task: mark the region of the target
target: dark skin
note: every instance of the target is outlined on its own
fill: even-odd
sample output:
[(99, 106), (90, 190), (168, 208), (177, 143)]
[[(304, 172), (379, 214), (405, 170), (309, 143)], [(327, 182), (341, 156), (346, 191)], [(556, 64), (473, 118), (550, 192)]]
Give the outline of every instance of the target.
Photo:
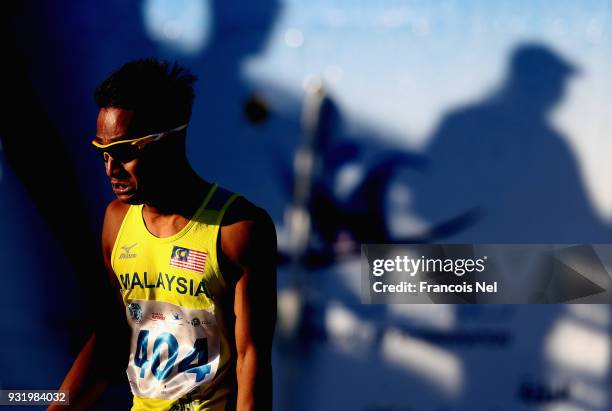
[[(101, 350), (99, 341), (105, 338), (103, 330), (92, 335), (67, 375), (61, 388), (70, 390), (71, 409), (87, 409), (101, 394), (114, 370), (105, 373), (109, 367), (124, 371), (129, 353), (129, 334), (122, 301), (118, 289), (119, 285), (110, 263), (111, 252), (121, 224), (130, 204), (143, 204), (143, 220), (148, 230), (157, 237), (168, 237), (180, 231), (189, 221), (201, 203), (211, 184), (198, 176), (189, 165), (184, 152), (184, 136), (172, 136), (153, 143), (142, 150), (142, 155), (123, 164), (111, 158), (105, 163), (106, 173), (117, 196), (106, 209), (102, 233), (102, 250), (110, 284), (113, 289), (109, 304), (116, 317), (113, 333), (114, 350)], [(221, 224), (218, 247), (219, 264), (227, 282), (228, 294), (220, 307), (223, 311), (230, 340), (235, 349), (237, 386), (237, 411), (272, 410), (272, 385), (271, 348), (276, 316), (276, 235), (272, 221), (266, 212), (240, 196), (228, 209)], [(149, 130), (133, 111), (119, 108), (104, 108), (99, 111), (96, 140), (102, 144), (143, 136), (160, 130)], [(160, 170), (159, 164), (173, 164)]]

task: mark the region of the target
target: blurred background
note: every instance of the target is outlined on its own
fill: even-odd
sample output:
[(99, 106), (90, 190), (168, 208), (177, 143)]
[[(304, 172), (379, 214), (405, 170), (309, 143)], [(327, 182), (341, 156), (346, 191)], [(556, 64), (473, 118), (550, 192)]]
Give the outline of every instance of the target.
[[(198, 75), (195, 104), (188, 134), (188, 154), (193, 167), (205, 178), (241, 193), (271, 213), (279, 238), (279, 318), (274, 350), (275, 408), (280, 410), (432, 411), (479, 410), (612, 410), (610, 362), (612, 311), (608, 305), (476, 306), (361, 305), (359, 244), (406, 242), (489, 243), (608, 243), (612, 238), (611, 134), (612, 130), (612, 9), (609, 1), (473, 1), (253, 0), (246, 2), (211, 0), (5, 2), (2, 18), (3, 81), (0, 116), (0, 242), (4, 273), (0, 290), (0, 388), (49, 389), (57, 388), (90, 331), (95, 310), (104, 310), (96, 301), (99, 237), (104, 208), (113, 197), (102, 165), (90, 147), (97, 113), (92, 97), (95, 86), (126, 61), (151, 56), (177, 60)], [(107, 392), (97, 410), (125, 409), (131, 402), (128, 385), (118, 385)]]

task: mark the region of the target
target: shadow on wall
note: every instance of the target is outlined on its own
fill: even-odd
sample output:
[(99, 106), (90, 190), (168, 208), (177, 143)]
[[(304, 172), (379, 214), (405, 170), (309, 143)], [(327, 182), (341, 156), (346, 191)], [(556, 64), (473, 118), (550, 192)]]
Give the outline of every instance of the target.
[[(53, 237), (49, 239), (50, 243), (41, 243), (44, 234), (33, 220), (21, 228), (27, 235), (29, 242), (15, 253), (23, 258), (36, 259), (47, 259), (44, 272), (18, 272), (13, 275), (28, 277), (32, 284), (42, 284), (48, 280), (36, 277), (41, 276), (53, 278), (44, 291), (33, 289), (33, 297), (45, 307), (43, 316), (50, 315), (44, 321), (53, 323), (58, 327), (64, 327), (78, 316), (75, 306), (81, 303), (80, 293), (75, 293), (77, 288), (85, 290), (102, 290), (102, 282), (105, 276), (102, 265), (93, 262), (100, 260), (98, 236), (92, 231), (85, 202), (79, 190), (79, 173), (58, 129), (43, 105), (30, 77), (31, 68), (28, 53), (18, 47), (24, 40), (18, 36), (18, 19), (13, 19), (13, 15), (22, 15), (21, 5), (9, 3), (2, 20), (2, 48), (4, 57), (8, 62), (3, 79), (3, 107), (0, 111), (0, 135), (4, 157), (11, 171), (7, 176), (16, 180), (8, 183), (25, 191), (29, 197), (27, 201), (32, 204), (44, 222), (44, 231), (49, 230)], [(71, 344), (79, 347), (89, 329), (87, 325), (78, 324), (73, 331)], [(89, 314), (97, 309), (97, 293), (89, 295)], [(72, 305), (64, 310), (59, 310), (60, 301), (72, 300)], [(49, 255), (45, 250), (59, 246), (59, 254)], [(1, 206), (11, 207), (11, 201), (4, 197)], [(61, 277), (54, 277), (53, 267), (62, 272)], [(11, 289), (12, 282), (18, 280), (8, 277), (7, 289)], [(52, 315), (67, 312), (71, 315), (63, 315), (61, 320)], [(72, 272), (62, 268), (68, 262)], [(19, 211), (25, 213), (30, 204)]]
[(434, 134), (427, 152), (432, 167), (426, 178), (414, 185), (417, 212), (430, 222), (475, 207), (479, 210), (480, 219), (466, 230), (448, 238), (453, 241), (549, 243), (582, 242), (607, 242), (610, 238), (609, 228), (594, 212), (580, 175), (576, 160), (566, 140), (550, 123), (549, 114), (564, 98), (568, 80), (578, 72), (578, 68), (564, 60), (548, 47), (537, 44), (524, 44), (517, 47), (512, 54), (507, 77), (499, 89), (485, 100), (447, 114)]
[[(1, 38), (4, 59), (8, 62), (3, 79), (3, 102), (0, 131), (3, 159), (9, 168), (1, 180), (3, 196), (0, 206), (3, 215), (14, 216), (0, 240), (8, 270), (2, 299), (7, 320), (1, 326), (6, 335), (0, 349), (14, 354), (3, 359), (1, 386), (27, 389), (58, 386), (95, 324), (100, 324), (110, 317), (105, 301), (111, 298), (100, 254), (99, 227), (93, 221), (104, 207), (103, 196), (106, 180), (95, 179), (93, 161), (88, 165), (89, 141), (86, 137), (95, 126), (92, 96), (93, 86), (86, 85), (91, 53), (112, 54), (116, 60), (132, 43), (126, 42), (123, 49), (107, 53), (99, 44), (118, 34), (116, 7), (85, 9), (59, 2), (49, 5), (42, 2), (28, 3), (8, 2), (2, 15)], [(122, 26), (137, 42), (140, 38), (133, 27)], [(96, 11), (109, 13), (114, 19), (100, 19)], [(96, 20), (97, 24), (82, 24), (89, 19)], [(96, 160), (95, 165), (103, 172), (103, 166)], [(127, 402), (120, 401), (121, 409)], [(100, 35), (108, 29), (106, 37)]]
[[(310, 208), (313, 217), (314, 237), (321, 250), (314, 250), (306, 257), (316, 266), (334, 259), (328, 252), (347, 234), (351, 237), (353, 245), (363, 242), (377, 243), (435, 242), (524, 243), (587, 243), (608, 242), (611, 236), (610, 227), (594, 210), (580, 174), (576, 159), (564, 136), (554, 128), (548, 117), (564, 98), (568, 81), (579, 72), (579, 68), (566, 61), (544, 44), (520, 44), (511, 53), (507, 76), (497, 90), (482, 101), (452, 111), (444, 116), (423, 155), (378, 143), (376, 136), (348, 135), (342, 131), (342, 113), (330, 95), (321, 104), (317, 140), (322, 166), (314, 180)], [(358, 183), (343, 184), (343, 177), (357, 169)], [(352, 252), (359, 253), (358, 246), (352, 246)]]
[(282, 221), (286, 195), (278, 181), (277, 157), (290, 158), (298, 144), (300, 132), (299, 118), (280, 115), (261, 97), (267, 90), (261, 90), (247, 82), (243, 76), (242, 65), (245, 60), (260, 53), (266, 44), (280, 11), (280, 3), (276, 0), (261, 0), (238, 6), (232, 2), (214, 1), (210, 3), (211, 11), (212, 31), (209, 44), (203, 51), (185, 62), (199, 77), (197, 84), (195, 105), (189, 133), (187, 150), (190, 161), (198, 173), (204, 177), (239, 192), (267, 210), (275, 221)]

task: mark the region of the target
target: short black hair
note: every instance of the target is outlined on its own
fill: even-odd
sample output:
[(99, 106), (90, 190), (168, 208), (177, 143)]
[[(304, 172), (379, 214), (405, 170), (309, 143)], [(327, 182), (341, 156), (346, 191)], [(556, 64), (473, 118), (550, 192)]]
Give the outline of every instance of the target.
[(95, 101), (99, 109), (112, 107), (133, 110), (141, 120), (144, 118), (148, 126), (154, 128), (173, 128), (189, 122), (194, 96), (194, 83), (198, 78), (179, 64), (152, 58), (130, 61), (113, 73), (98, 86), (94, 94)]

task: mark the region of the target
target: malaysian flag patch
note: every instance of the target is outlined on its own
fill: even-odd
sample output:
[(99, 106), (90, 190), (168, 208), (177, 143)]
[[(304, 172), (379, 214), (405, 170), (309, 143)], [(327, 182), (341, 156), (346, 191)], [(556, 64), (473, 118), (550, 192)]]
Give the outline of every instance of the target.
[(199, 251), (177, 246), (174, 246), (172, 252), (170, 260), (170, 265), (179, 268), (199, 273), (203, 273), (207, 257), (207, 252)]

